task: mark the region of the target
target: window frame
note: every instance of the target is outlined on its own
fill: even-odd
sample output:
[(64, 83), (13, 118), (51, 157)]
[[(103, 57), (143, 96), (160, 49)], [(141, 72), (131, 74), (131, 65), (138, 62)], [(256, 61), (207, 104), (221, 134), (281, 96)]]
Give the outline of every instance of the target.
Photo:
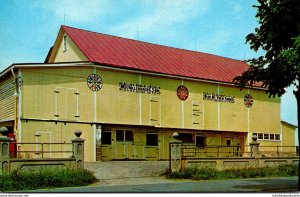
[(277, 142), (282, 140), (282, 138), (281, 134), (269, 133), (254, 132), (253, 134), (252, 132), (252, 136), (256, 135), (257, 136), (257, 140), (268, 141)]

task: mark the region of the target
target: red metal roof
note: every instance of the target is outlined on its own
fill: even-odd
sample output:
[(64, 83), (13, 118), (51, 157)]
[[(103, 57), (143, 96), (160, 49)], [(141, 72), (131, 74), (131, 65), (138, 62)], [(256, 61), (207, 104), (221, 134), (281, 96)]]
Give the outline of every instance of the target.
[(89, 61), (107, 65), (114, 67), (119, 67), (165, 74), (187, 77), (197, 78), (231, 83), (234, 77), (241, 75), (244, 71), (248, 69), (248, 65), (242, 61), (204, 53), (159, 45), (103, 34), (79, 29), (66, 26), (62, 26), (63, 29), (86, 56)]

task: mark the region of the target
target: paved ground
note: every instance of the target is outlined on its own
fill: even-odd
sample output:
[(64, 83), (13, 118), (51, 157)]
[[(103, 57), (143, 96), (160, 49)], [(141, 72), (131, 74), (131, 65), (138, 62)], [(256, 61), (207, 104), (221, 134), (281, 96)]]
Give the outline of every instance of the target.
[(167, 170), (168, 166), (168, 161), (111, 161), (109, 162), (97, 162), (85, 163), (85, 168), (93, 172), (95, 176), (99, 179), (99, 182), (93, 185), (105, 186), (120, 185), (142, 184), (159, 183), (167, 183), (172, 181), (159, 176)]
[(29, 192), (38, 192), (49, 193), (53, 192), (66, 193), (89, 193), (91, 192), (96, 193), (107, 192), (105, 193), (126, 192), (139, 192), (137, 193), (146, 192), (169, 192), (167, 193), (176, 192), (213, 192), (211, 193), (228, 192), (232, 193), (235, 192), (295, 192), (297, 191), (297, 185), (298, 177), (279, 178), (265, 179), (229, 180), (205, 181), (177, 180), (164, 178), (160, 176), (168, 167), (168, 161), (112, 161), (110, 162), (101, 162), (85, 163), (85, 168), (94, 172), (95, 176), (99, 179), (99, 182), (85, 187), (78, 187), (62, 188), (42, 190), (26, 191)]

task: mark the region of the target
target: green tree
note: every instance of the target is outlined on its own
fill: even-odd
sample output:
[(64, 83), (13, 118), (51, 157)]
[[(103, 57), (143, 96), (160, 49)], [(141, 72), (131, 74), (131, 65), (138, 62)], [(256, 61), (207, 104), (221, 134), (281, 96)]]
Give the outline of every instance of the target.
[[(247, 60), (250, 68), (240, 76), (235, 77), (233, 81), (241, 88), (248, 86), (260, 86), (266, 88), (269, 96), (281, 96), (286, 92), (286, 88), (292, 85), (295, 85), (294, 95), (295, 95), (297, 101), (298, 123), (298, 129), (300, 124), (300, 91), (299, 87), (300, 69), (300, 50), (300, 0), (258, 0), (258, 5), (254, 5), (253, 7), (257, 8), (257, 12), (256, 17), (259, 23), (259, 27), (255, 28), (254, 33), (251, 33), (246, 36), (246, 43), (250, 43), (250, 48), (257, 52), (258, 50), (262, 49), (266, 53), (260, 57)], [(298, 142), (300, 142), (299, 128), (298, 130)], [(298, 189), (300, 189), (300, 181), (298, 181)]]

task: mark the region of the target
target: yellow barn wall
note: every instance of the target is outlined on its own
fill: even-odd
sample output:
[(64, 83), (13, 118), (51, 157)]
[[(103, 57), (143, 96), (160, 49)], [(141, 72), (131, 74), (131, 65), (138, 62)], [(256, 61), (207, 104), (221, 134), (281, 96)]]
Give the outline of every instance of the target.
[(219, 87), (219, 94), (229, 96), (234, 96), (234, 103), (222, 102), (219, 103), (220, 107), (220, 130), (231, 131), (243, 132), (247, 132), (248, 130), (248, 112), (247, 114), (248, 109), (244, 104), (244, 97), (247, 92), (246, 90), (241, 91), (236, 87), (232, 87), (221, 85)]
[(264, 91), (251, 89), (250, 92), (254, 100), (254, 104), (253, 105), (250, 109), (250, 115), (249, 119), (250, 125), (250, 131), (252, 132), (256, 132), (271, 133), (280, 134), (280, 98), (269, 98), (268, 95)]
[[(292, 125), (288, 124), (284, 122), (282, 122), (282, 136), (285, 136), (282, 139), (282, 146), (295, 146), (295, 127)], [(283, 151), (288, 151), (293, 152), (295, 151), (295, 147), (283, 147)]]
[(96, 99), (97, 117), (97, 122), (107, 123), (126, 124), (135, 124), (135, 125), (139, 124), (139, 101), (137, 93), (120, 91), (119, 88), (119, 82), (135, 83), (136, 85), (138, 82), (138, 77), (136, 74), (128, 73), (123, 73), (115, 71), (106, 71), (101, 69), (97, 69), (97, 74), (102, 78), (103, 82), (103, 88), (99, 91), (95, 92), (97, 100)]
[[(31, 143), (41, 142), (48, 143), (71, 143), (71, 139), (77, 138), (73, 133), (78, 129), (82, 131), (81, 138), (85, 139), (84, 146), (84, 155), (85, 161), (89, 162), (94, 161), (95, 148), (94, 147), (94, 127), (89, 124), (71, 123), (53, 122), (43, 121), (22, 121), (22, 142)], [(51, 151), (58, 150), (56, 151), (70, 150), (71, 145), (51, 145)], [(18, 150), (24, 151), (33, 150), (37, 150), (36, 144), (32, 145), (28, 145), (24, 144)], [(22, 153), (22, 157), (29, 158), (40, 158), (41, 156), (34, 153)], [(57, 153), (51, 153), (51, 157), (61, 157), (59, 156), (65, 157), (69, 157), (71, 153), (63, 153), (65, 154)], [(46, 152), (45, 157), (50, 157)], [(40, 136), (35, 135), (38, 133)], [(39, 147), (38, 150), (42, 150)]]
[[(103, 85), (101, 90), (93, 92), (87, 86), (86, 80), (89, 75), (94, 73), (94, 69), (90, 67), (64, 67), (62, 68), (45, 68), (41, 69), (27, 68), (22, 71), (23, 80), (22, 111), (23, 118), (29, 118), (91, 122), (106, 123), (141, 125), (154, 125), (158, 127), (173, 128), (179, 128), (212, 130), (246, 132), (248, 131), (248, 110), (249, 112), (249, 132), (255, 132), (280, 133), (280, 99), (276, 98), (268, 98), (267, 94), (262, 90), (249, 90), (254, 99), (254, 103), (252, 107), (248, 109), (244, 104), (244, 96), (248, 91), (240, 91), (235, 87), (219, 85), (219, 94), (236, 97), (234, 103), (217, 102), (203, 99), (203, 92), (218, 94), (218, 85), (201, 82), (183, 80), (183, 82), (189, 90), (189, 98), (184, 101), (178, 99), (176, 91), (178, 86), (182, 84), (182, 80), (174, 79), (163, 77), (157, 77), (141, 74), (116, 71), (110, 71), (99, 68), (96, 69), (96, 73), (103, 79)], [(143, 85), (161, 86), (161, 95), (121, 91), (119, 89), (119, 82), (139, 84), (140, 80)], [(150, 102), (154, 97), (157, 101), (159, 120), (153, 123), (150, 119)], [(193, 102), (199, 103), (203, 114), (201, 114), (201, 120), (198, 126), (193, 125)], [(94, 120), (94, 110), (96, 107), (96, 120)], [(78, 99), (78, 108), (76, 105), (76, 99)], [(79, 94), (74, 96), (74, 92)]]
[[(86, 79), (89, 74), (93, 72), (93, 69), (89, 67), (85, 68), (68, 68), (64, 67), (62, 68), (47, 68), (39, 69), (29, 68), (22, 70), (22, 77), (23, 81), (22, 88), (22, 117), (25, 118), (48, 119), (53, 120), (76, 120), (74, 108), (77, 108), (76, 104), (69, 102), (71, 96), (76, 99), (76, 95), (72, 94), (72, 91), (78, 92), (78, 121), (91, 121), (93, 116), (92, 109), (93, 111), (93, 93), (87, 88)], [(56, 90), (60, 91), (63, 99), (57, 100)], [(57, 109), (61, 109), (59, 113), (59, 117), (55, 116)], [(69, 97), (67, 97), (67, 92), (69, 93)]]

